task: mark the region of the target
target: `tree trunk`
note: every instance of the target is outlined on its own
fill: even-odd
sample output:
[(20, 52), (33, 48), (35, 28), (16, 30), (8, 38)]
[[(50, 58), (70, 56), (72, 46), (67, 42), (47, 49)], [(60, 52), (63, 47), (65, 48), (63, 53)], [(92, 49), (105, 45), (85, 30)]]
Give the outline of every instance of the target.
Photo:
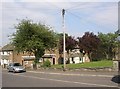
[(67, 53), (67, 58), (68, 56), (67, 64), (70, 64), (70, 54), (68, 50)]
[(44, 54), (44, 51), (46, 50), (42, 49), (38, 49), (38, 50), (34, 52), (35, 58), (33, 66), (34, 69), (37, 69), (37, 62), (38, 64), (40, 57), (41, 59)]
[(109, 55), (106, 53), (105, 52), (106, 58), (107, 59), (109, 59)]
[(36, 70), (37, 68), (37, 63), (35, 62), (34, 61), (33, 68), (34, 69)]
[(33, 69), (37, 69), (38, 57), (37, 59), (35, 55), (35, 59), (33, 65)]
[(92, 61), (92, 51), (91, 53), (90, 51), (89, 56), (90, 61)]

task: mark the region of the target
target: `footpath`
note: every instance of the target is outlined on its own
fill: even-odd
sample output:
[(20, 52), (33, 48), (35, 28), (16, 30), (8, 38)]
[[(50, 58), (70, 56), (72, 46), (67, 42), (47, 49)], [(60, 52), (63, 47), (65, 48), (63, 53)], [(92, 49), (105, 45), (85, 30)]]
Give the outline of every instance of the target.
[[(39, 69), (41, 68), (34, 70), (36, 69), (26, 69), (26, 72), (30, 73), (28, 72), (35, 73), (49, 74), (60, 75), (65, 75), (78, 76), (89, 76), (102, 77), (113, 77), (117, 75), (120, 75), (120, 73), (117, 72), (119, 71), (101, 71), (97, 70), (99, 71), (85, 70), (77, 70), (79, 69), (73, 70), (68, 70), (64, 71), (61, 69), (48, 69), (50, 68), (43, 69)], [(4, 70), (8, 70), (5, 68), (0, 68), (1, 69), (3, 69), (0, 71)]]
[(92, 76), (105, 77), (112, 77), (118, 75), (118, 72), (116, 71), (87, 71), (73, 70), (66, 70), (66, 71), (55, 69), (36, 69), (38, 70), (31, 69), (27, 69), (27, 72), (37, 73), (48, 74), (53, 74), (62, 75), (66, 75), (79, 76)]

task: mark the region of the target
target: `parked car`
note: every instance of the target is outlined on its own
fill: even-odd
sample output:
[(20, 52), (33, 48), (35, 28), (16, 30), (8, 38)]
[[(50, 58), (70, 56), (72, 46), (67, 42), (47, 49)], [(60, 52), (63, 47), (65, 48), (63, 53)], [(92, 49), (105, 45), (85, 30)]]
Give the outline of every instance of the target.
[(25, 66), (24, 68), (20, 63), (10, 63), (7, 68), (8, 70), (8, 72), (15, 72), (13, 73), (18, 72), (26, 72)]

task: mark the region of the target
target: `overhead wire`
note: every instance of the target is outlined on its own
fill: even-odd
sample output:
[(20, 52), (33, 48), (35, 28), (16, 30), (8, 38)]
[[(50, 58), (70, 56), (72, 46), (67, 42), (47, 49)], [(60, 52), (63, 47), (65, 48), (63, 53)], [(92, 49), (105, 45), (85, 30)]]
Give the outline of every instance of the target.
[[(80, 3), (76, 5), (75, 5), (72, 7), (68, 8), (64, 8), (59, 7), (51, 2), (46, 2), (46, 4), (51, 5), (53, 8), (54, 6), (56, 10), (56, 14), (59, 14), (60, 13), (62, 9), (65, 9), (66, 12), (71, 15), (81, 20), (82, 19), (84, 18), (79, 15), (74, 14), (76, 13), (71, 12), (71, 10), (76, 10), (84, 8), (79, 5), (83, 5), (82, 6), (87, 4), (82, 2), (84, 4), (80, 4)], [(92, 28), (94, 24), (94, 26), (98, 26), (98, 24), (86, 19), (82, 20), (81, 23), (84, 23), (86, 26), (86, 22), (88, 25), (88, 23), (92, 23)], [(50, 10), (51, 9), (49, 8), (45, 10), (49, 10), (48, 9)], [(102, 28), (102, 26), (99, 26), (99, 28)], [(96, 7), (99, 8), (104, 8), (102, 7)], [(109, 5), (105, 6), (108, 7), (109, 7)], [(107, 20), (109, 19), (104, 19)], [(86, 7), (85, 9), (87, 9)], [(89, 9), (89, 8), (88, 7), (88, 9)], [(89, 15), (89, 12), (88, 13)], [(87, 14), (86, 13), (86, 15), (87, 15)]]
[[(82, 30), (83, 27), (86, 27), (89, 23), (92, 23), (88, 21), (83, 20), (83, 17), (80, 16), (72, 13), (68, 11), (66, 11), (68, 15), (68, 17), (70, 15), (74, 16), (74, 18), (72, 19), (72, 17), (71, 17), (71, 20), (73, 20), (72, 23), (70, 23), (70, 21), (66, 21), (71, 24), (74, 23), (75, 20), (75, 23), (77, 22), (77, 24), (74, 24), (77, 25), (77, 28), (75, 28), (76, 30)], [(94, 25), (94, 26), (90, 25), (90, 27), (88, 27), (88, 29), (84, 29), (84, 31), (87, 31), (88, 30), (88, 31), (91, 31), (94, 32), (92, 28), (97, 25)], [(74, 27), (73, 25), (69, 25), (69, 24), (67, 25), (68, 27), (71, 26), (72, 27), (72, 26)], [(76, 19), (80, 21), (76, 21)], [(71, 30), (74, 30), (70, 28)], [(77, 18), (75, 19), (75, 18)], [(78, 25), (80, 25), (78, 26)], [(81, 26), (83, 26), (81, 27)], [(90, 28), (90, 27), (92, 27)], [(78, 33), (77, 34), (78, 34)]]
[[(65, 8), (60, 8), (60, 7), (58, 7), (57, 5), (51, 3), (51, 2), (46, 2), (52, 5), (53, 7), (56, 7), (57, 9), (62, 10), (62, 9), (65, 9), (65, 11), (66, 11), (71, 14), (74, 15), (76, 17), (79, 18), (79, 19), (83, 17), (81, 17), (77, 15), (72, 13), (72, 12), (69, 11), (72, 10), (76, 8), (76, 10), (81, 8), (76, 8), (76, 7), (80, 6), (80, 4), (78, 4), (72, 7), (74, 7), (66, 8), (66, 9)], [(87, 2), (80, 2), (84, 4), (81, 4), (81, 5), (86, 5)], [(108, 5), (106, 7), (111, 7), (111, 5)], [(100, 8), (103, 8), (103, 7), (96, 7), (100, 9)], [(77, 2), (72, 2), (72, 3), (77, 3)], [(105, 20), (109, 20), (109, 19), (105, 19)], [(94, 3), (96, 3), (94, 2)], [(104, 8), (106, 8), (104, 7)], [(89, 12), (88, 13), (89, 14)], [(89, 9), (89, 8), (88, 8)], [(87, 15), (87, 14), (86, 15)], [(90, 22), (90, 21), (89, 22)]]
[[(89, 23), (92, 23), (91, 28), (95, 28), (93, 27), (95, 26), (101, 28), (101, 29), (105, 27), (102, 27), (102, 24), (101, 26), (98, 24), (86, 19), (85, 19), (81, 21), (81, 25), (82, 23), (86, 25)], [(71, 15), (79, 19), (80, 20), (84, 18), (79, 16), (81, 15), (77, 15), (67, 10), (65, 11), (67, 12)], [(108, 27), (105, 28), (110, 29)], [(93, 25), (94, 25), (94, 26), (93, 26)]]
[[(81, 3), (86, 3), (84, 4), (80, 4), (80, 3), (76, 5), (75, 5), (72, 7), (66, 9), (66, 10), (70, 10), (74, 9), (79, 6), (82, 5), (84, 5), (87, 3), (83, 2)], [(71, 2), (74, 3), (79, 3), (77, 2)]]

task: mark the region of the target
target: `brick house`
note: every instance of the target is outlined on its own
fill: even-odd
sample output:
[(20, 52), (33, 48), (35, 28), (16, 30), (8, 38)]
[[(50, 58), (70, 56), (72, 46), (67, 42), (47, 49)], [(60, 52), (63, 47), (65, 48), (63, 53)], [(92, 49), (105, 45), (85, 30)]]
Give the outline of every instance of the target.
[[(5, 46), (1, 48), (0, 53), (1, 58), (0, 61), (0, 65), (2, 65), (4, 67), (10, 63), (13, 62), (18, 62), (27, 67), (31, 67), (29, 68), (33, 67), (33, 63), (35, 59), (35, 58), (34, 54), (23, 53), (19, 53), (14, 50), (14, 46), (10, 44), (9, 44), (5, 45)], [(49, 60), (51, 63), (51, 65), (59, 64), (63, 64), (63, 54), (59, 54), (59, 52), (57, 48), (49, 50), (45, 50), (45, 54), (42, 56), (43, 57), (39, 59), (39, 62), (42, 63), (47, 60)], [(80, 53), (79, 49), (75, 49), (71, 51), (69, 55), (66, 53), (66, 64), (68, 60), (71, 65), (73, 63), (78, 64), (76, 63), (90, 62), (89, 58), (86, 57), (88, 56), (84, 56)]]
[[(6, 65), (7, 65), (12, 62), (18, 62), (27, 67), (31, 67), (29, 68), (33, 67), (33, 64), (35, 57), (33, 54), (23, 53), (19, 53), (14, 50), (14, 46), (10, 44), (8, 44), (6, 45), (0, 49), (0, 57), (1, 55), (0, 64), (1, 66), (6, 67)], [(57, 60), (59, 56), (58, 54), (59, 52), (55, 49), (56, 50), (52, 50), (50, 51), (46, 50), (45, 53), (42, 58), (40, 58), (39, 62), (43, 62), (47, 60), (49, 60), (51, 63), (51, 65), (58, 64), (58, 60)]]
[(1, 47), (0, 52), (1, 60), (0, 58), (0, 63), (2, 67), (6, 67), (6, 65), (7, 65), (11, 62), (12, 62), (14, 58), (13, 53), (13, 48), (14, 50), (13, 46), (12, 46), (9, 44), (8, 44), (3, 47)]

